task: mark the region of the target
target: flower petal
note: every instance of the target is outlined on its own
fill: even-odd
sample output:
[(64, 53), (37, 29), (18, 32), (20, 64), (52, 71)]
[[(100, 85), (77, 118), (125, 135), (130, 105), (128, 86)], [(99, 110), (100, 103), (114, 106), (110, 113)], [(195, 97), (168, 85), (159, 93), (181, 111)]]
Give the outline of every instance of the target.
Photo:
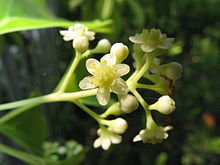
[(148, 44), (142, 44), (141, 47), (142, 50), (147, 53), (151, 52), (156, 48), (152, 45)]
[(97, 68), (99, 68), (101, 65), (101, 63), (97, 60), (93, 58), (91, 58), (87, 60), (86, 63), (86, 67), (89, 73), (94, 74), (96, 72)]
[(100, 61), (103, 65), (107, 65), (110, 66), (115, 65), (116, 61), (116, 56), (113, 54), (107, 54), (103, 56)]
[(102, 141), (100, 137), (96, 139), (93, 144), (93, 147), (96, 148), (100, 147), (102, 144), (101, 145)]
[(119, 135), (113, 134), (115, 135), (111, 135), (110, 139), (111, 137), (111, 142), (114, 144), (119, 144), (120, 143), (122, 139), (120, 135)]
[(102, 140), (102, 147), (104, 150), (108, 150), (111, 144), (111, 142), (109, 138), (106, 138)]
[(110, 98), (110, 92), (109, 88), (99, 87), (98, 92), (97, 90), (97, 95), (96, 96), (98, 101), (100, 105), (105, 105), (109, 102)]
[(134, 43), (143, 43), (144, 41), (142, 35), (138, 34), (137, 34), (134, 36), (129, 37), (129, 40)]
[(129, 91), (128, 87), (125, 81), (121, 78), (118, 78), (116, 79), (114, 84), (111, 88), (112, 91), (117, 94), (124, 95), (128, 93)]
[(163, 38), (165, 39), (161, 39), (157, 47), (162, 49), (166, 49), (170, 48), (172, 43), (174, 42), (174, 38)]
[(125, 75), (130, 71), (130, 67), (126, 64), (117, 64), (115, 67), (115, 75), (116, 77), (120, 77)]
[(80, 81), (79, 86), (81, 89), (91, 89), (96, 87), (98, 86), (94, 83), (95, 79), (96, 78), (92, 77), (88, 76), (89, 77), (86, 77)]
[(141, 141), (142, 140), (139, 134), (137, 135), (133, 138), (133, 142)]

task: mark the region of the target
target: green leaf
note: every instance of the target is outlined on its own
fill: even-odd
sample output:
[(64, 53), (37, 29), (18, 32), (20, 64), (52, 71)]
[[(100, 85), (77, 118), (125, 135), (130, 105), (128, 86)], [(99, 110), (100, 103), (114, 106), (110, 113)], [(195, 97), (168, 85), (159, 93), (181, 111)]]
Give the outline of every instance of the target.
[[(11, 32), (41, 28), (60, 27), (67, 27), (75, 24), (75, 22), (70, 21), (60, 18), (54, 16), (45, 5), (44, 1), (42, 0), (0, 0), (0, 34), (3, 34)], [(99, 32), (109, 32), (112, 30), (108, 27), (111, 23), (112, 22), (108, 20), (106, 21), (96, 21), (98, 20), (91, 22), (81, 22), (90, 28), (92, 30)]]
[(42, 154), (42, 144), (46, 139), (48, 135), (48, 131), (46, 126), (46, 122), (42, 112), (41, 110), (40, 112), (39, 107), (25, 112), (7, 121), (0, 125), (0, 132), (6, 136), (7, 136), (13, 140), (22, 147), (26, 149), (28, 151), (39, 155)]

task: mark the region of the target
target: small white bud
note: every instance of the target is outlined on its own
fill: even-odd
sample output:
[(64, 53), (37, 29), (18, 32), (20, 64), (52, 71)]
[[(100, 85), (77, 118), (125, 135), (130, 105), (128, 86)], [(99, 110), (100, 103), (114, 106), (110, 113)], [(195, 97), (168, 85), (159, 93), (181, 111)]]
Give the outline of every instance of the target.
[(110, 44), (109, 40), (105, 39), (101, 39), (103, 40), (100, 40), (94, 50), (96, 53), (108, 53), (111, 47), (111, 42)]
[(139, 105), (139, 103), (136, 97), (130, 94), (123, 96), (120, 98), (120, 105), (121, 111), (123, 111), (125, 113), (130, 113), (137, 109)]
[(168, 114), (172, 113), (175, 109), (175, 103), (173, 99), (172, 99), (167, 95), (160, 97), (157, 102), (149, 106), (149, 109), (152, 110), (156, 110), (163, 114), (167, 115)]
[(111, 120), (108, 125), (109, 127), (109, 129), (118, 134), (123, 134), (126, 130), (128, 126), (127, 122), (125, 122), (127, 121), (121, 118), (116, 118), (118, 119)]
[(173, 80), (175, 80), (179, 79), (182, 75), (182, 65), (176, 62), (170, 62), (172, 63), (161, 65), (160, 67), (161, 73), (168, 77), (169, 78)]
[(77, 37), (77, 38), (73, 40), (73, 46), (77, 51), (82, 52), (86, 51), (87, 50), (89, 46), (89, 42), (87, 37), (83, 36), (81, 36)]
[(117, 59), (117, 63), (120, 63), (127, 58), (129, 51), (127, 46), (121, 43), (116, 43), (111, 47), (110, 52), (110, 53), (115, 55)]

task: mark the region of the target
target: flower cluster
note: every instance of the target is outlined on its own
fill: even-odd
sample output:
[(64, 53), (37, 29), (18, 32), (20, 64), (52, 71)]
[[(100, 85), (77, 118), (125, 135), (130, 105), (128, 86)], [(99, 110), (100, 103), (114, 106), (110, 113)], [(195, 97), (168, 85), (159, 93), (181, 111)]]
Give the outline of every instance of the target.
[(111, 121), (106, 120), (102, 120), (101, 123), (102, 124), (100, 128), (101, 129), (98, 129), (97, 133), (99, 136), (94, 142), (94, 144), (93, 144), (95, 148), (101, 147), (105, 150), (109, 149), (109, 148), (112, 142), (112, 144), (117, 144), (121, 142), (122, 138), (119, 134), (123, 134), (126, 130), (128, 126), (126, 121), (125, 120), (121, 118), (116, 118), (118, 119), (110, 120)]
[[(99, 104), (104, 106), (108, 104), (110, 99), (110, 93), (112, 92), (117, 95), (118, 100), (108, 107), (106, 111), (100, 115), (93, 112), (87, 107), (83, 109), (94, 118), (99, 123), (100, 127), (97, 132), (99, 137), (95, 140), (93, 146), (96, 148), (101, 147), (106, 151), (111, 145), (120, 143), (122, 139), (121, 135), (125, 132), (128, 126), (127, 122), (121, 118), (110, 120), (105, 119), (110, 115), (118, 116), (122, 114), (128, 114), (139, 108), (139, 102), (145, 111), (146, 117), (146, 128), (139, 131), (139, 134), (136, 135), (133, 140), (134, 142), (142, 140), (145, 143), (160, 143), (169, 136), (168, 135), (167, 131), (173, 128), (172, 126), (158, 126), (153, 119), (151, 111), (155, 110), (165, 115), (171, 114), (175, 109), (175, 101), (169, 96), (172, 92), (172, 88), (175, 81), (181, 77), (182, 73), (182, 67), (179, 63), (173, 62), (166, 64), (160, 64), (162, 63), (159, 57), (164, 54), (167, 49), (170, 48), (175, 38), (169, 38), (158, 29), (144, 29), (142, 33), (129, 37), (129, 39), (133, 44), (134, 51), (133, 54), (135, 72), (131, 74), (127, 81), (121, 78), (123, 76), (129, 73), (130, 69), (129, 65), (121, 63), (128, 57), (129, 51), (127, 46), (122, 43), (116, 43), (111, 46), (110, 42), (105, 39), (100, 40), (95, 48), (90, 51), (86, 51), (89, 45), (89, 41), (94, 40), (95, 33), (88, 30), (88, 28), (80, 24), (76, 24), (68, 29), (60, 32), (64, 37), (62, 38), (66, 41), (73, 40), (73, 47), (85, 57), (83, 52), (104, 53), (100, 60), (93, 58), (86, 59), (86, 69), (91, 75), (84, 78), (79, 82), (79, 87), (84, 90), (97, 89), (92, 91), (96, 91), (96, 97)], [(149, 105), (142, 97), (137, 88), (147, 89), (152, 90), (163, 95), (153, 104)], [(152, 84), (143, 84), (138, 82), (140, 78), (144, 78), (150, 80)]]

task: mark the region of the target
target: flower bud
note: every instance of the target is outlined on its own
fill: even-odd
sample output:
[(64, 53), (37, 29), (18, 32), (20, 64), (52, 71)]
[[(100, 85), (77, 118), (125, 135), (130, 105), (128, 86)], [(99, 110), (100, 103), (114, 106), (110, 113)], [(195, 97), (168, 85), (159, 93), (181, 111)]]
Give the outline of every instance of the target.
[(115, 55), (117, 59), (117, 62), (115, 63), (120, 63), (127, 58), (129, 51), (127, 46), (121, 43), (116, 43), (111, 47), (110, 52), (110, 53)]
[(83, 52), (88, 49), (89, 45), (89, 42), (87, 37), (83, 36), (81, 36), (77, 37), (77, 38), (73, 40), (73, 46), (77, 51), (82, 52)]
[(108, 53), (111, 47), (111, 42), (110, 44), (109, 40), (105, 39), (101, 39), (103, 40), (100, 40), (94, 50), (96, 53)]
[(136, 97), (130, 94), (123, 96), (120, 98), (120, 105), (121, 111), (123, 111), (125, 113), (130, 113), (137, 109), (139, 105), (139, 103)]
[(118, 119), (111, 120), (108, 125), (109, 127), (109, 129), (118, 134), (123, 134), (126, 130), (128, 126), (127, 122), (125, 122), (127, 121), (121, 118), (116, 118)]
[(169, 78), (173, 80), (175, 80), (179, 79), (182, 75), (182, 65), (176, 62), (170, 62), (172, 63), (161, 65), (160, 67), (161, 73), (168, 77)]
[(160, 97), (157, 102), (149, 106), (149, 109), (152, 110), (156, 110), (163, 114), (167, 115), (168, 114), (172, 113), (175, 109), (175, 103), (173, 99), (172, 99), (167, 95)]

